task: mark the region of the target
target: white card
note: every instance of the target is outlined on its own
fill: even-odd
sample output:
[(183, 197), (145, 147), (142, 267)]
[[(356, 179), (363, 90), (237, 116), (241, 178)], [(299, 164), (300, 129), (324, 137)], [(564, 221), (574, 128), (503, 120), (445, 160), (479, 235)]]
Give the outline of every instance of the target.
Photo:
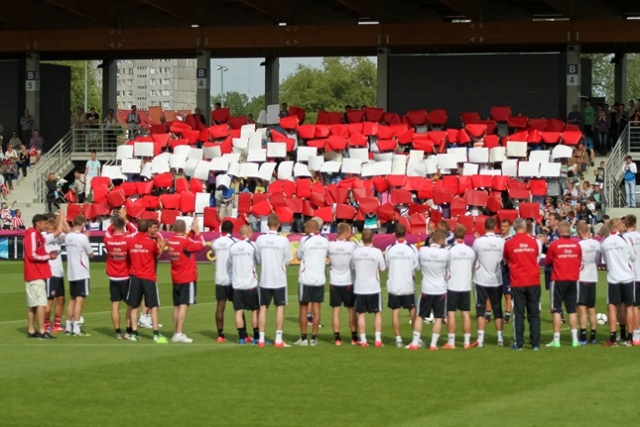
[(203, 213), (205, 207), (209, 207), (210, 205), (210, 199), (211, 197), (210, 193), (202, 192), (204, 193), (196, 193), (195, 206), (195, 213)]
[(273, 104), (271, 105), (267, 105), (266, 116), (266, 124), (278, 124), (279, 122), (279, 114), (280, 108), (279, 104)]
[(319, 156), (315, 156), (309, 157), (309, 169), (312, 171), (319, 171), (324, 163), (325, 162), (324, 158), (325, 157), (321, 155)]
[(260, 178), (265, 182), (265, 185), (269, 185), (267, 184), (270, 183), (273, 176), (273, 173), (276, 167), (276, 163), (270, 162), (266, 162), (268, 163), (263, 163), (260, 167), (259, 174)]
[(229, 164), (229, 168), (227, 170), (227, 174), (231, 176), (235, 176), (235, 177), (239, 176), (240, 170), (240, 163), (234, 162)]
[(134, 145), (121, 145), (117, 147), (116, 161), (117, 160), (121, 160), (131, 158), (133, 158)]
[(544, 163), (549, 163), (550, 161), (550, 154), (551, 154), (549, 150), (534, 150), (529, 153), (529, 161), (533, 162)]
[(141, 176), (146, 178), (149, 179), (153, 176), (152, 170), (152, 166), (151, 162), (146, 162), (142, 169), (142, 170), (140, 174)]
[(517, 159), (508, 159), (503, 162), (502, 163), (502, 175), (510, 176), (512, 177), (516, 177), (517, 175)]
[(479, 173), (479, 175), (492, 175), (490, 176), (502, 175), (501, 170), (495, 169), (481, 169)]
[(407, 168), (407, 175), (410, 176), (418, 176), (425, 177), (427, 173), (426, 162), (427, 161), (422, 161), (420, 162), (410, 163)]
[(239, 177), (246, 178), (259, 178), (259, 165), (256, 163), (245, 162), (239, 164)]
[(297, 162), (294, 166), (294, 176), (297, 177), (311, 177), (311, 174), (307, 165), (304, 163)]
[(247, 161), (250, 162), (255, 162), (259, 163), (267, 161), (266, 160), (266, 149), (252, 149), (251, 151), (250, 149), (247, 157)]
[(527, 154), (527, 143), (518, 141), (507, 141), (507, 148), (506, 152), (508, 157), (526, 158)]
[(152, 167), (152, 173), (154, 174), (168, 172), (170, 171), (169, 163), (170, 155), (169, 153), (164, 153), (160, 155), (155, 157), (154, 157), (151, 163)]
[(117, 165), (106, 165), (102, 167), (101, 176), (105, 177), (109, 177), (111, 180), (126, 179), (126, 176), (123, 175), (121, 171), (121, 167)]
[(538, 177), (540, 173), (540, 163), (536, 162), (528, 161), (520, 161), (518, 165), (518, 176), (523, 177)]
[(231, 183), (231, 178), (230, 176), (225, 174), (221, 174), (221, 175), (216, 176), (216, 188), (223, 186), (227, 188), (229, 188)]
[(234, 149), (234, 150), (243, 151), (248, 149), (248, 139), (246, 138), (233, 138), (232, 141), (232, 145)]
[(287, 180), (292, 178), (293, 170), (293, 166), (294, 162), (292, 161), (284, 161), (279, 163), (278, 170), (278, 179), (280, 179)]
[(557, 144), (553, 149), (552, 154), (552, 158), (555, 159), (568, 158), (572, 157), (573, 152), (573, 148), (570, 147), (562, 144)]
[(266, 110), (260, 110), (260, 111), (256, 120), (256, 123), (261, 124), (267, 124), (267, 114)]
[(317, 147), (300, 146), (297, 150), (297, 161), (300, 162), (308, 162), (310, 157), (317, 156)]
[(406, 168), (407, 156), (401, 155), (394, 155), (394, 156), (392, 160), (392, 167), (391, 174), (398, 175), (405, 175), (406, 173)]
[(184, 169), (186, 162), (186, 158), (182, 156), (174, 154), (171, 154), (169, 161), (169, 164), (172, 169)]
[(201, 162), (210, 165), (210, 162), (206, 161), (199, 161), (195, 159), (188, 159), (185, 164), (184, 171), (186, 176), (192, 177), (194, 175), (196, 167)]
[(248, 148), (249, 150), (254, 149), (261, 149), (263, 146), (263, 134), (259, 132), (252, 132), (248, 137)]
[(467, 148), (465, 147), (456, 147), (452, 148), (448, 148), (447, 150), (447, 154), (451, 154), (455, 156), (457, 164), (458, 163), (462, 163), (467, 162)]
[(173, 151), (173, 154), (177, 157), (182, 157), (186, 159), (191, 151), (192, 147), (188, 145), (179, 145), (181, 146), (176, 146)]
[(361, 159), (344, 158), (342, 162), (342, 172), (345, 173), (360, 175), (361, 171), (361, 166), (363, 162)]
[(504, 147), (495, 147), (490, 149), (489, 157), (491, 163), (498, 162), (502, 162), (506, 160), (506, 148)]
[(121, 172), (124, 174), (136, 174), (140, 173), (141, 169), (141, 159), (123, 159), (122, 162)]
[(457, 169), (457, 165), (458, 161), (455, 154), (437, 154), (437, 164), (440, 169)]
[[(367, 161), (369, 157), (368, 158), (369, 154), (368, 149), (364, 148), (349, 148), (349, 158), (354, 159), (359, 159), (363, 161)], [(392, 154), (394, 153), (389, 153)]]
[(134, 142), (134, 152), (136, 157), (154, 157), (154, 142)]
[(286, 157), (286, 143), (277, 143), (271, 142), (267, 144), (267, 157), (272, 158), (282, 158)]
[(255, 132), (256, 126), (255, 124), (246, 124), (241, 126), (241, 128), (240, 137), (244, 139), (246, 138), (247, 140), (249, 139), (249, 135)]
[(482, 147), (480, 148), (469, 148), (469, 162), (476, 163), (489, 163), (489, 149), (486, 147)]
[(220, 146), (214, 146), (212, 147), (204, 147), (203, 150), (203, 157), (206, 159), (218, 158), (221, 157), (221, 150)]
[[(193, 176), (194, 177), (204, 182), (208, 181), (210, 170), (210, 163), (206, 161), (199, 161), (196, 165), (194, 169)], [(196, 159), (191, 159), (194, 160)]]
[(326, 173), (337, 173), (339, 172), (342, 165), (340, 162), (334, 161), (327, 161), (320, 167), (320, 171)]
[(239, 162), (241, 155), (238, 153), (227, 153), (222, 156), (223, 159), (230, 163), (237, 162), (235, 163)]
[(474, 163), (465, 163), (464, 162), (462, 175), (466, 176), (477, 175), (479, 169), (479, 165)]
[(422, 162), (424, 158), (424, 151), (422, 150), (411, 150), (409, 154), (408, 164)]
[(559, 163), (542, 163), (540, 166), (540, 176), (543, 177), (559, 177), (560, 175), (561, 168), (561, 164)]
[(393, 158), (394, 153), (390, 152), (385, 152), (387, 153), (374, 153), (373, 156), (375, 161), (391, 161)]
[(425, 163), (426, 173), (428, 175), (432, 175), (437, 173), (438, 171), (438, 160), (436, 156), (430, 156), (423, 162)]
[(203, 149), (195, 148), (190, 146), (190, 150), (187, 157), (189, 159), (203, 160)]

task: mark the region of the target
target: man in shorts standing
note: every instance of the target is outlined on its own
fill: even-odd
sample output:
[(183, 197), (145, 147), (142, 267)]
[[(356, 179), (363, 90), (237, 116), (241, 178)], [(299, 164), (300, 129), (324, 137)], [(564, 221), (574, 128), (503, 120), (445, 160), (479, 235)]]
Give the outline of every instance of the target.
[(252, 339), (248, 336), (243, 315), (245, 310), (249, 310), (254, 314), (258, 311), (259, 307), (258, 282), (256, 270), (256, 266), (259, 262), (259, 255), (256, 246), (251, 242), (252, 230), (250, 226), (245, 225), (240, 228), (240, 239), (229, 248), (229, 257), (227, 263), (227, 269), (233, 288), (233, 302), (235, 313), (236, 326), (239, 334), (239, 344), (251, 343)]
[[(299, 290), (300, 310), (299, 317), (301, 336), (299, 340), (294, 343), (296, 345), (305, 346), (309, 345), (314, 346), (318, 345), (317, 337), (320, 320), (320, 313), (321, 305), (324, 300), (324, 288), (326, 280), (326, 261), (328, 254), (329, 242), (327, 238), (319, 233), (320, 225), (314, 218), (305, 223), (306, 235), (300, 240), (296, 255), (297, 259), (301, 261), (299, 272)], [(308, 324), (307, 315), (310, 306), (313, 317), (312, 336), (310, 341), (307, 340), (307, 332)]]
[(106, 266), (106, 274), (109, 279), (109, 283), (111, 306), (111, 317), (117, 339), (130, 338), (132, 332), (131, 323), (130, 308), (127, 307), (125, 320), (126, 328), (126, 332), (123, 336), (120, 324), (120, 302), (125, 301), (129, 290), (129, 271), (130, 267), (128, 258), (127, 241), (128, 237), (125, 233), (126, 220), (119, 216), (112, 220), (112, 227), (106, 234), (104, 238), (105, 249), (107, 253)]
[(86, 219), (83, 215), (76, 215), (73, 221), (73, 231), (65, 236), (65, 244), (67, 255), (67, 266), (70, 294), (70, 301), (67, 308), (67, 323), (66, 332), (73, 336), (89, 336), (81, 328), (81, 319), (85, 298), (89, 296), (90, 276), (90, 272), (89, 259), (94, 256), (89, 240), (88, 233), (84, 231)]
[(640, 346), (640, 274), (640, 256), (637, 255), (640, 251), (640, 232), (637, 231), (637, 219), (635, 215), (625, 215), (624, 222), (627, 232), (623, 235), (632, 245), (636, 254), (636, 259), (633, 264), (634, 277), (634, 285), (635, 301), (633, 310), (634, 312), (634, 324), (629, 324), (632, 331), (632, 337), (631, 341), (633, 346)]
[[(51, 277), (51, 272), (49, 260), (59, 257), (56, 252), (47, 253), (45, 245), (45, 239), (42, 234), (46, 227), (47, 216), (38, 214), (34, 216), (32, 221), (33, 227), (27, 230), (24, 237), (24, 267), (23, 271), (26, 288), (28, 311), (28, 331), (27, 338), (51, 339), (55, 338), (47, 332), (44, 325), (47, 302), (46, 287), (45, 281)], [(35, 327), (36, 317), (38, 324), (38, 332)]]
[(635, 304), (634, 285), (635, 274), (632, 267), (637, 257), (632, 244), (620, 234), (624, 231), (624, 224), (622, 220), (616, 218), (609, 221), (609, 226), (611, 233), (601, 244), (602, 257), (607, 267), (608, 296), (607, 300), (608, 306), (608, 321), (610, 328), (610, 339), (603, 344), (608, 347), (617, 347), (616, 335), (617, 325), (617, 308), (618, 304), (624, 304), (626, 309), (626, 320), (628, 325), (635, 325), (633, 304)]
[(577, 289), (582, 263), (582, 252), (580, 244), (571, 238), (571, 224), (566, 221), (561, 221), (558, 226), (560, 238), (554, 241), (548, 246), (545, 263), (552, 266), (551, 284), (553, 320), (554, 331), (553, 339), (546, 347), (560, 348), (560, 331), (562, 323), (560, 315), (563, 302), (569, 317), (569, 322), (571, 330), (572, 347), (579, 347), (576, 310), (577, 300)]
[(407, 348), (411, 350), (418, 350), (420, 346), (423, 323), (422, 319), (428, 318), (433, 310), (434, 320), (430, 350), (434, 351), (438, 350), (437, 344), (442, 324), (442, 319), (445, 317), (447, 285), (451, 256), (449, 250), (444, 248), (447, 235), (444, 230), (436, 229), (431, 237), (431, 246), (421, 248), (419, 252), (419, 261), (422, 273), (421, 296), (418, 307), (418, 316), (413, 323), (414, 329), (412, 342)]
[(162, 237), (158, 232), (158, 221), (141, 219), (138, 223), (138, 233), (127, 240), (127, 247), (131, 266), (129, 292), (127, 296), (127, 304), (130, 308), (132, 333), (130, 339), (137, 342), (139, 338), (138, 333), (137, 310), (141, 303), (144, 295), (145, 305), (151, 312), (154, 341), (159, 344), (165, 344), (169, 341), (159, 333), (158, 318), (158, 309), (160, 305), (159, 294), (157, 284), (157, 273), (156, 262), (161, 256), (165, 245)]
[(289, 346), (283, 341), (284, 312), (287, 301), (287, 267), (290, 263), (292, 258), (291, 248), (288, 238), (277, 233), (281, 222), (276, 214), (270, 214), (267, 220), (269, 231), (257, 238), (255, 245), (258, 251), (258, 258), (261, 264), (259, 299), (260, 304), (259, 313), (259, 334), (258, 347), (265, 347), (265, 335), (267, 311), (272, 300), (276, 308), (276, 324), (275, 347), (282, 348)]
[(375, 347), (382, 347), (382, 301), (380, 280), (379, 273), (385, 270), (386, 266), (384, 258), (380, 249), (373, 247), (374, 232), (370, 229), (364, 229), (362, 233), (362, 240), (363, 246), (357, 248), (353, 251), (352, 260), (352, 264), (355, 274), (354, 287), (355, 303), (358, 320), (358, 330), (360, 338), (359, 345), (362, 347), (367, 347), (366, 332), (366, 322), (365, 317), (367, 313), (373, 313), (375, 317), (374, 325), (375, 331), (375, 338), (374, 343)]
[(415, 273), (420, 267), (418, 259), (418, 251), (405, 240), (406, 234), (406, 227), (402, 224), (397, 224), (395, 232), (396, 242), (386, 248), (385, 255), (386, 262), (388, 266), (388, 277), (386, 285), (388, 292), (388, 306), (392, 311), (392, 324), (395, 336), (396, 346), (400, 348), (404, 347), (400, 333), (400, 325), (399, 314), (401, 309), (407, 309), (409, 312), (411, 323), (415, 321), (416, 314), (415, 297)]
[(352, 234), (350, 225), (346, 223), (340, 223), (338, 226), (338, 235), (335, 241), (330, 242), (328, 251), (330, 263), (330, 305), (332, 309), (332, 325), (334, 334), (335, 344), (339, 346), (342, 345), (342, 339), (340, 333), (340, 309), (343, 304), (348, 310), (349, 325), (351, 332), (351, 342), (353, 345), (358, 344), (357, 317), (355, 310), (355, 297), (353, 291), (353, 277), (351, 264), (353, 252), (358, 245), (354, 242), (349, 240)]
[[(61, 325), (61, 318), (64, 311), (65, 298), (64, 275), (64, 268), (61, 255), (49, 261), (52, 277), (46, 280), (46, 287), (48, 303), (45, 313), (45, 329), (49, 332), (57, 333), (66, 331)], [(59, 215), (49, 214), (46, 227), (47, 231), (43, 233), (45, 240), (47, 253), (55, 252), (59, 255), (61, 251), (65, 236), (64, 231), (68, 232), (69, 228), (65, 219)], [(54, 324), (52, 328), (50, 321), (51, 311), (55, 304)]]
[(464, 348), (467, 349), (471, 348), (470, 341), (471, 322), (470, 315), (470, 297), (472, 282), (472, 278), (476, 255), (473, 249), (464, 243), (464, 239), (466, 232), (466, 228), (462, 225), (457, 225), (454, 230), (455, 244), (449, 250), (451, 256), (450, 269), (450, 275), (447, 282), (447, 304), (448, 320), (447, 324), (448, 334), (448, 343), (442, 349), (455, 349), (456, 318), (455, 313), (458, 309), (461, 311), (463, 323)]
[(205, 248), (204, 239), (200, 233), (198, 220), (194, 218), (190, 232), (186, 234), (186, 224), (184, 220), (177, 220), (173, 226), (174, 234), (167, 239), (167, 247), (171, 264), (171, 273), (173, 285), (173, 302), (174, 308), (173, 313), (174, 329), (173, 342), (186, 343), (193, 343), (192, 339), (185, 334), (183, 329), (189, 306), (196, 303), (198, 271), (195, 254)]
[(587, 345), (586, 327), (588, 318), (591, 328), (590, 337), (588, 343), (592, 344), (596, 344), (596, 328), (597, 326), (595, 304), (596, 304), (596, 286), (598, 279), (598, 268), (597, 263), (601, 253), (600, 243), (591, 237), (589, 224), (581, 220), (577, 226), (578, 234), (581, 240), (579, 242), (582, 252), (582, 266), (580, 270), (577, 300), (580, 326), (579, 341), (579, 345)]
[(227, 264), (230, 246), (238, 240), (232, 236), (234, 223), (228, 220), (224, 220), (221, 225), (221, 234), (217, 239), (212, 242), (211, 247), (215, 257), (215, 281), (217, 306), (216, 310), (217, 342), (221, 343), (226, 341), (224, 330), (224, 313), (227, 301), (233, 301), (233, 289), (227, 269)]

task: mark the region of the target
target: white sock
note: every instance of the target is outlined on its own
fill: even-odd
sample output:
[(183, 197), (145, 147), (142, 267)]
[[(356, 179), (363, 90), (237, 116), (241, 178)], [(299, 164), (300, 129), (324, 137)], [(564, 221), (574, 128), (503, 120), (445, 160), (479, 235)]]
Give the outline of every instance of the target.
[(503, 331), (497, 331), (497, 338), (498, 342), (502, 342), (503, 340)]
[(479, 344), (483, 344), (484, 340), (484, 330), (479, 330), (477, 331), (478, 335), (478, 339), (477, 340)]
[(455, 345), (455, 334), (448, 334), (448, 345), (452, 345), (451, 346)]
[(470, 345), (470, 340), (471, 334), (465, 333), (464, 336), (464, 345)]
[(632, 341), (640, 341), (640, 329), (637, 329), (632, 331)]
[(80, 332), (80, 322), (76, 322), (78, 321), (74, 322), (73, 323), (73, 333), (75, 334), (79, 334)]
[(376, 342), (380, 342), (381, 340), (381, 333), (380, 331), (376, 331), (375, 334), (375, 340)]
[(420, 339), (421, 339), (421, 335), (419, 332), (415, 332), (414, 330), (413, 334), (412, 345), (419, 345)]
[(573, 342), (578, 341), (578, 329), (571, 329), (571, 333), (572, 339)]
[(360, 342), (362, 343), (366, 343), (366, 334), (360, 334)]
[(553, 342), (559, 342), (560, 340), (560, 333), (558, 332), (554, 332), (553, 335)]
[(396, 342), (402, 342), (402, 340), (401, 336), (397, 335), (395, 339), (396, 339)]
[(437, 344), (440, 334), (432, 334), (431, 343), (431, 347), (437, 347)]
[(259, 342), (263, 342), (264, 344), (265, 338), (265, 333), (263, 332), (259, 332)]
[(72, 332), (72, 327), (71, 323), (73, 323), (69, 320), (66, 320), (66, 323), (65, 330), (69, 332)]
[(276, 330), (275, 342), (278, 343), (282, 342), (282, 338), (283, 332), (282, 330)]

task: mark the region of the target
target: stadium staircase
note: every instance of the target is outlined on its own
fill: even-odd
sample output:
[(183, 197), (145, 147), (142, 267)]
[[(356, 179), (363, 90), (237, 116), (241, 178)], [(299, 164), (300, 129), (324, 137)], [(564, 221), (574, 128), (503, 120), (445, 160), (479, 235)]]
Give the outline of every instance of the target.
[[(611, 217), (621, 217), (630, 212), (630, 208), (626, 208), (626, 196), (623, 188), (620, 184), (622, 180), (622, 168), (627, 155), (632, 155), (636, 162), (640, 157), (640, 126), (629, 123), (623, 131), (609, 156), (603, 159), (606, 161), (605, 170), (606, 193), (607, 203), (607, 214)], [(638, 190), (639, 186), (636, 186), (636, 201), (639, 195)]]

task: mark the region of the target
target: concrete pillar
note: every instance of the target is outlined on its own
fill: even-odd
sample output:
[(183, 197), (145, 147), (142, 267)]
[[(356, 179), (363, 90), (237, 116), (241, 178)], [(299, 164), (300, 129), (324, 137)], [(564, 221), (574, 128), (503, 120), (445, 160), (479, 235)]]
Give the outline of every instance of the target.
[(267, 105), (280, 104), (279, 97), (279, 57), (266, 57), (264, 61), (265, 73), (265, 110)]
[(196, 101), (197, 105), (205, 119), (206, 124), (209, 124), (211, 120), (211, 96), (210, 92), (211, 82), (211, 71), (210, 67), (211, 57), (211, 51), (207, 49), (197, 51), (197, 57), (196, 94)]
[(388, 108), (388, 60), (389, 48), (378, 48), (377, 53), (377, 106), (384, 109), (386, 111)]
[[(25, 89), (26, 93), (25, 100), (25, 108), (29, 109), (30, 113), (34, 120), (34, 128), (38, 129), (41, 123), (40, 118), (40, 57), (39, 52), (30, 51), (26, 53), (25, 82)], [(21, 108), (19, 112), (21, 116), (23, 112)]]
[(107, 115), (109, 109), (113, 109), (117, 112), (117, 61), (112, 59), (109, 60), (105, 59), (102, 63), (102, 101), (101, 120)]
[(567, 47), (566, 59), (567, 64), (566, 75), (566, 106), (565, 115), (572, 110), (572, 105), (574, 104), (581, 105), (580, 99), (581, 93), (580, 94), (581, 76), (581, 48), (580, 44), (569, 44)]
[(623, 54), (616, 54), (614, 57), (614, 98), (613, 102), (621, 102), (626, 105), (628, 98), (627, 69), (627, 59), (626, 54), (622, 53)]

